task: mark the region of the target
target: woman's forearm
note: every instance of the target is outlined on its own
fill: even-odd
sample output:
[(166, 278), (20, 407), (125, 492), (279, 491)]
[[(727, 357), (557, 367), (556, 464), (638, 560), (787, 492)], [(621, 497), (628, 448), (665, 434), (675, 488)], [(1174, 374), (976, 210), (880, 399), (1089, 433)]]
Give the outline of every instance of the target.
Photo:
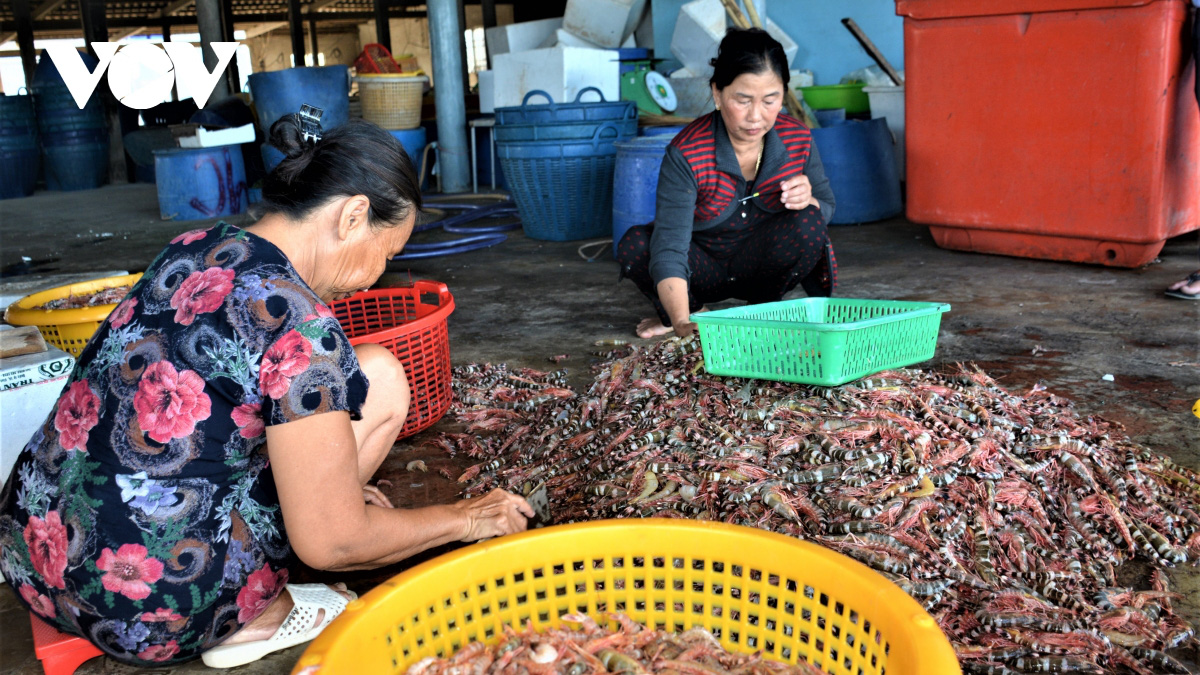
[(659, 282), (656, 288), (661, 302), (673, 326), (687, 322), (689, 315), (689, 309), (687, 281), (677, 277), (668, 277)]
[(462, 511), (450, 505), (440, 505), (411, 509), (389, 509), (365, 504), (364, 533), (345, 538), (322, 567), (331, 571), (347, 571), (377, 568), (400, 561), (429, 549), (462, 539), (466, 534), (466, 518)]

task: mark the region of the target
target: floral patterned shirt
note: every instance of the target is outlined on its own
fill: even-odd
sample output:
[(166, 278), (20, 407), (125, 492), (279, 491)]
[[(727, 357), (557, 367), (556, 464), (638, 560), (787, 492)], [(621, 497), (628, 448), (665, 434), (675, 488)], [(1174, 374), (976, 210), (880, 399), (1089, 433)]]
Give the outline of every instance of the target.
[(291, 554), (265, 449), (265, 428), (318, 413), (344, 410), (359, 418), (369, 386), (350, 344), (333, 315), (273, 244), (224, 222), (211, 229), (184, 233), (171, 242), (86, 345), (53, 411), (19, 457), (0, 498), (0, 571), (30, 609), (61, 630), (83, 636), (120, 661), (141, 664), (191, 659), (225, 639), (264, 610), (286, 584)]

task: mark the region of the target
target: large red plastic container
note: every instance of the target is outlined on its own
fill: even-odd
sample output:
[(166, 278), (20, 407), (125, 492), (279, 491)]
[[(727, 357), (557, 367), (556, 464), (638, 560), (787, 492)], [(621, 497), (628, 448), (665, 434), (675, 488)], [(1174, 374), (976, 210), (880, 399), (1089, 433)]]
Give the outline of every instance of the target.
[(411, 396), (409, 412), (397, 440), (410, 436), (431, 426), (444, 415), (452, 400), (450, 355), (447, 319), (455, 306), (453, 296), (443, 282), (421, 280), (409, 286), (364, 291), (329, 305), (353, 345), (370, 342), (382, 345), (394, 354), (406, 370)]
[(905, 17), (908, 219), (929, 225), (934, 239), (943, 248), (1130, 267), (1153, 261), (1167, 238), (1200, 228), (1200, 113), (1193, 92), (1195, 72), (1188, 50), (1187, 0), (896, 0), (897, 14)]

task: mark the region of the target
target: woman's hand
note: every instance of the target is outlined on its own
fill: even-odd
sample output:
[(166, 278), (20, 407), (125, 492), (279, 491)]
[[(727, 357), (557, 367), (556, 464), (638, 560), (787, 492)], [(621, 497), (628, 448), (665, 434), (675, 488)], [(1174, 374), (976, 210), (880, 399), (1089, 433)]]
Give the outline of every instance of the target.
[(469, 542), (524, 531), (527, 525), (527, 518), (534, 516), (534, 511), (524, 498), (497, 488), (481, 498), (463, 500), (454, 504), (455, 508), (463, 512), (467, 520), (466, 534), (461, 537), (460, 541)]
[(813, 196), (811, 183), (807, 175), (802, 174), (781, 183), (781, 201), (786, 208), (792, 210), (800, 210), (810, 206), (816, 206), (819, 210), (819, 204)]
[(688, 320), (684, 320), (674, 324), (673, 329), (676, 336), (680, 338), (685, 338), (691, 336), (696, 329), (696, 324)]
[(376, 486), (368, 485), (362, 487), (364, 503), (385, 508), (395, 508), (390, 501)]

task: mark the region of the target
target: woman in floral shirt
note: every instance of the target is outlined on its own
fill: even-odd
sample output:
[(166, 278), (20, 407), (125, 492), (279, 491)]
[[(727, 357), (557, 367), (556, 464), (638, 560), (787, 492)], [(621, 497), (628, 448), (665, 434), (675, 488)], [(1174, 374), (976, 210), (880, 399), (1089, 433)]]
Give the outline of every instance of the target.
[(379, 567), (448, 541), (468, 541), (522, 530), (531, 511), (523, 499), (498, 490), (482, 499), (400, 511), (366, 483), (386, 456), (406, 416), (409, 392), (401, 365), (388, 351), (376, 345), (352, 347), (326, 304), (372, 285), (405, 243), (421, 204), (413, 166), (394, 137), (374, 125), (352, 121), (314, 142), (303, 139), (296, 119), (289, 115), (272, 126), (271, 141), (289, 156), (264, 182), (265, 217), (245, 230), (225, 224), (180, 235), (162, 252), (85, 348), (54, 410), (22, 452), (0, 498), (0, 571), (30, 610), (60, 630), (85, 637), (116, 660), (143, 665), (204, 657), (210, 665), (229, 667), (313, 636), (344, 607), (345, 598), (325, 587), (287, 586), (293, 553), (315, 569), (343, 570)]

